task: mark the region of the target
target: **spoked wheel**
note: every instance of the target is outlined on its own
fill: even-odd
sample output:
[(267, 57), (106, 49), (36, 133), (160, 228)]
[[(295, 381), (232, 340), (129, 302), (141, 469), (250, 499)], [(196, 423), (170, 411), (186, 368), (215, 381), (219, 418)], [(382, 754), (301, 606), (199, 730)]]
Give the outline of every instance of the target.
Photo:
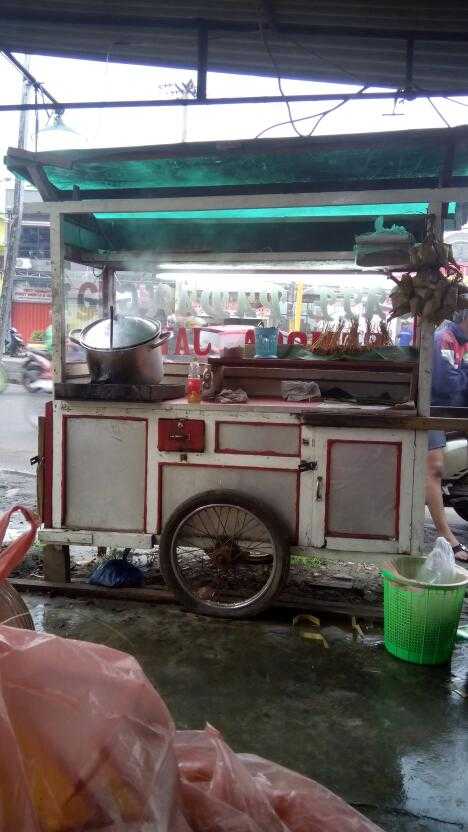
[(32, 368), (26, 367), (23, 369), (22, 380), (23, 385), (28, 392), (35, 392), (35, 390), (32, 386), (40, 377), (41, 373), (38, 368), (30, 367)]
[(197, 612), (219, 617), (239, 618), (256, 614), (268, 606), (281, 588), (287, 577), (290, 557), (286, 530), (268, 507), (256, 499), (228, 491), (211, 491), (190, 499), (178, 507), (165, 526), (160, 541), (160, 568), (166, 582), (185, 606)]
[(461, 500), (453, 503), (452, 506), (456, 512), (463, 520), (468, 521), (468, 500)]

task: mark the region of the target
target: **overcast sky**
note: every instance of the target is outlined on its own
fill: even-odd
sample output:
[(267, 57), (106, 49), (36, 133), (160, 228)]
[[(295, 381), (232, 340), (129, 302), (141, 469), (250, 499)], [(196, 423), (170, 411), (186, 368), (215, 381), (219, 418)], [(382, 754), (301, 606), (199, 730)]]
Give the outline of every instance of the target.
[[(60, 101), (162, 98), (172, 93), (164, 85), (195, 79), (195, 73), (190, 71), (33, 56), (30, 63), (30, 71)], [(95, 147), (158, 144), (182, 141), (184, 116), (181, 108), (141, 108), (106, 110), (71, 110), (65, 113), (64, 123), (78, 134), (67, 136), (61, 147)], [(440, 127), (444, 124), (427, 100), (398, 104), (396, 116), (392, 116), (393, 101), (352, 102), (323, 119), (317, 130), (316, 135), (358, 132)], [(286, 104), (273, 105), (213, 106), (187, 108), (186, 132), (188, 141), (255, 138), (264, 128), (288, 119)], [(210, 73), (208, 80), (208, 96), (278, 94), (277, 81), (273, 79)], [(0, 60), (0, 103), (19, 103), (21, 94), (21, 74), (1, 55)], [(8, 147), (17, 145), (18, 113), (0, 113), (0, 155), (2, 160)], [(351, 91), (358, 87), (328, 85), (296, 81), (284, 81), (283, 88), (289, 93)], [(436, 104), (451, 125), (468, 123), (468, 108), (445, 100), (435, 99)], [(295, 118), (319, 112), (327, 105), (310, 102), (291, 105)], [(39, 149), (44, 150), (59, 146), (59, 140), (48, 132), (39, 134)], [(294, 135), (293, 128), (288, 124), (265, 133), (268, 137)], [(35, 115), (30, 113), (28, 147), (34, 149)], [(0, 190), (5, 187), (8, 174), (3, 165), (0, 169)], [(305, 133), (315, 124), (313, 119), (298, 124), (298, 128)], [(41, 113), (39, 117), (39, 129), (47, 127), (47, 114)], [(0, 211), (4, 194), (0, 192)], [(24, 62), (24, 56), (18, 55), (18, 59)]]

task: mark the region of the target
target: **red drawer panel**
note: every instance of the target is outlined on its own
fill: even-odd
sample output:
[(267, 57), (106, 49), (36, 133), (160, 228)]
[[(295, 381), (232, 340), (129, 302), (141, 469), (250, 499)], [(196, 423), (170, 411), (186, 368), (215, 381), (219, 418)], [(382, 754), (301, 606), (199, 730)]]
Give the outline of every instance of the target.
[(200, 452), (205, 450), (205, 424), (203, 420), (185, 419), (159, 419), (158, 424), (158, 449), (161, 451), (191, 451)]

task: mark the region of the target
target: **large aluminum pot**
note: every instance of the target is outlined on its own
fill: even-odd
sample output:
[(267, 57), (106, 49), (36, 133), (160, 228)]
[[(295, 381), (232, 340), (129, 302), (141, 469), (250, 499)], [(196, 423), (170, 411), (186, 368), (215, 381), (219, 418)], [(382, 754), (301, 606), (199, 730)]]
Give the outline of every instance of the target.
[(161, 346), (172, 337), (172, 332), (161, 332), (160, 323), (133, 316), (116, 315), (110, 318), (103, 318), (90, 323), (82, 330), (74, 330), (69, 333), (70, 340), (85, 349), (92, 383), (155, 384), (160, 382), (163, 376), (163, 364)]

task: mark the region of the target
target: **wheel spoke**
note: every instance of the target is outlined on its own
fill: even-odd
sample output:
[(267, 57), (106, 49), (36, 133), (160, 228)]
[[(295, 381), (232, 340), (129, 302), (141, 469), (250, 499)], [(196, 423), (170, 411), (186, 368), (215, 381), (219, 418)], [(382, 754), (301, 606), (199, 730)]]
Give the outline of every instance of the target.
[(216, 512), (214, 508), (211, 506), (204, 510), (205, 512), (207, 524), (209, 520), (210, 526), (214, 529), (211, 536), (214, 542), (219, 536), (219, 520)]
[(225, 537), (226, 533), (226, 530), (222, 520), (222, 515), (220, 507), (215, 507), (214, 511), (217, 518), (217, 537)]
[(226, 527), (223, 522), (222, 508), (218, 507), (217, 509), (218, 523), (218, 533), (220, 537), (226, 537), (227, 533), (227, 531)]
[(208, 537), (214, 545), (215, 540), (215, 536), (210, 532), (208, 528), (205, 524), (205, 520), (204, 515), (200, 512), (198, 516), (198, 518), (204, 530), (205, 530)]

